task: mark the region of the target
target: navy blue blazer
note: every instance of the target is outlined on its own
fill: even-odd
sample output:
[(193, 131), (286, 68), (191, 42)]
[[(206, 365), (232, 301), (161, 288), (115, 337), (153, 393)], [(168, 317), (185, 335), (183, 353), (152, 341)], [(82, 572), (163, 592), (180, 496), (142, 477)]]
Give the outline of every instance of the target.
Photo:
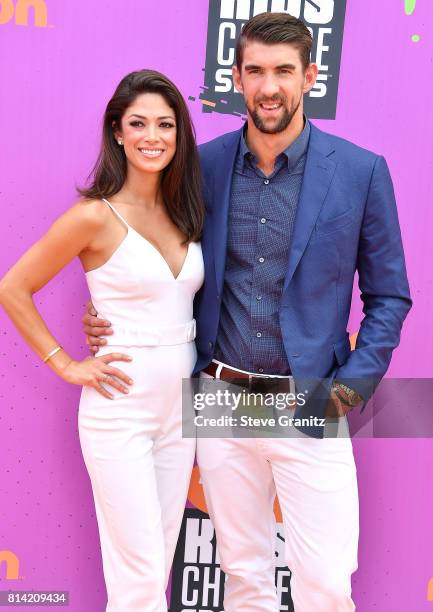
[[(367, 400), (388, 368), (393, 350), (399, 343), (402, 324), (411, 306), (403, 249), (392, 182), (385, 159), (338, 137), (323, 132), (312, 125), (303, 181), (296, 217), (280, 308), (281, 333), (290, 368), (295, 377), (329, 377), (347, 381)], [(218, 329), (225, 268), (228, 214), (234, 165), (242, 129), (217, 138), (199, 147), (203, 177), (206, 214), (202, 243), (205, 266), (205, 281), (195, 300), (198, 357), (194, 373), (206, 367), (212, 359)], [(364, 316), (355, 348), (351, 353), (347, 329), (355, 271), (358, 271)]]

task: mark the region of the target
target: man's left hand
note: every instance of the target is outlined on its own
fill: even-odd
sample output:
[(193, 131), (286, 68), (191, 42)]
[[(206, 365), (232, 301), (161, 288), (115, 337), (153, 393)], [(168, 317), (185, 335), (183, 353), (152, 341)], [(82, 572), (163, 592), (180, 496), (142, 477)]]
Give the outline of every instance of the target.
[(359, 395), (355, 394), (356, 398), (355, 403), (352, 397), (347, 393), (345, 385), (342, 385), (335, 381), (332, 387), (326, 410), (326, 416), (333, 418), (340, 418), (344, 416), (355, 406), (363, 401)]

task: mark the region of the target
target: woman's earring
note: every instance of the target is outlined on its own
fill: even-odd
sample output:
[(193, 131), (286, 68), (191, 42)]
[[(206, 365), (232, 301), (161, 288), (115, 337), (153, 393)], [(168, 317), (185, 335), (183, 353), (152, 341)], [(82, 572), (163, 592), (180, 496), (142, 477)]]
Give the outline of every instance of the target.
[(121, 145), (123, 145), (123, 140), (119, 138), (118, 140), (118, 144)]

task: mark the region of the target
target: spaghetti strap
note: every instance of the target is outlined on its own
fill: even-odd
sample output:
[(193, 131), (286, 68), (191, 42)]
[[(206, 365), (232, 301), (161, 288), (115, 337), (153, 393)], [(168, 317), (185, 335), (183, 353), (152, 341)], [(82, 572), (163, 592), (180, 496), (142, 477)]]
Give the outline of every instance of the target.
[(118, 218), (125, 224), (127, 228), (130, 228), (129, 224), (127, 222), (123, 217), (116, 209), (107, 199), (103, 198), (102, 197), (102, 201), (106, 203), (111, 209)]

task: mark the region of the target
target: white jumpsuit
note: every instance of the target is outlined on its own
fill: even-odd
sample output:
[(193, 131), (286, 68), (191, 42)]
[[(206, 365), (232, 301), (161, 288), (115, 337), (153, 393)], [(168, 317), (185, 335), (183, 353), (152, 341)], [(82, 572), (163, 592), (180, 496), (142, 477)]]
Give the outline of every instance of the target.
[(176, 279), (158, 250), (130, 226), (108, 201), (104, 200), (126, 227), (127, 233), (123, 241), (105, 264), (85, 274), (93, 303), (100, 316), (111, 321), (114, 334), (107, 337), (108, 345), (100, 348), (99, 355), (121, 351), (134, 357), (131, 362), (112, 362), (135, 381), (127, 395), (107, 386), (115, 397), (107, 400), (92, 387), (83, 387), (79, 409), (79, 434), (84, 459), (91, 481), (100, 536), (104, 574), (108, 596), (107, 612), (163, 612), (167, 610), (165, 591), (183, 514), (195, 451), (195, 439), (182, 438), (182, 379), (190, 377), (196, 358), (194, 339), (193, 298), (203, 281), (204, 269), (200, 244), (191, 242), (181, 271)]

